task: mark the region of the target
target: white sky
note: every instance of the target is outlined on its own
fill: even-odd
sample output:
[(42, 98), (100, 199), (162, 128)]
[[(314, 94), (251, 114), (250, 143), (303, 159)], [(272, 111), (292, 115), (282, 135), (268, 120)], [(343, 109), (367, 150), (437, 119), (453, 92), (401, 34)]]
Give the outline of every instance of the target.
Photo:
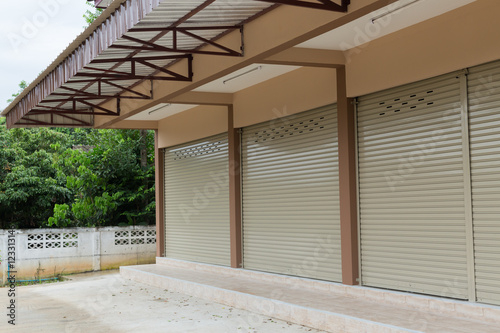
[(86, 24), (83, 15), (90, 7), (86, 5), (86, 0), (23, 0), (11, 1), (3, 0), (1, 5), (3, 14), (0, 23), (0, 112), (8, 106), (7, 99), (11, 98), (11, 95), (19, 90), (18, 85), (24, 79), (28, 84), (50, 65), (55, 58), (83, 31)]

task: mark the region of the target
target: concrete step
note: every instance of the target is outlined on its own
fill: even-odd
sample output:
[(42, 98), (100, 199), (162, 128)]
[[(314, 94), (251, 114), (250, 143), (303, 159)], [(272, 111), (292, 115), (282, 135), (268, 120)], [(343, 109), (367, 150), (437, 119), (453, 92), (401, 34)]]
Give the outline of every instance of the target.
[(120, 268), (121, 275), (125, 278), (227, 305), (329, 332), (369, 333), (386, 332), (395, 333), (403, 332), (498, 333), (500, 325), (500, 307), (482, 305), (372, 288), (345, 286), (341, 284), (253, 271), (195, 263), (157, 257), (157, 265), (128, 266)]

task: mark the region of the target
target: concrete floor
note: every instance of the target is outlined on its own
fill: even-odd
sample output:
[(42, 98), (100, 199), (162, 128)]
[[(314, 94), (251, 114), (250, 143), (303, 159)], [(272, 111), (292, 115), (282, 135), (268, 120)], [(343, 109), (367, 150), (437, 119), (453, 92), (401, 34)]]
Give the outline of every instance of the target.
[(233, 308), (201, 299), (135, 282), (121, 278), (117, 271), (81, 274), (69, 276), (67, 281), (40, 285), (16, 287), (16, 326), (8, 324), (9, 317), (5, 316), (10, 300), (6, 288), (0, 288), (0, 306), (3, 310), (0, 322), (0, 332), (48, 332), (52, 333), (143, 332), (216, 333), (235, 332), (248, 333), (252, 332), (267, 333), (282, 332), (301, 333), (306, 332), (321, 333), (321, 331), (289, 323), (243, 310)]

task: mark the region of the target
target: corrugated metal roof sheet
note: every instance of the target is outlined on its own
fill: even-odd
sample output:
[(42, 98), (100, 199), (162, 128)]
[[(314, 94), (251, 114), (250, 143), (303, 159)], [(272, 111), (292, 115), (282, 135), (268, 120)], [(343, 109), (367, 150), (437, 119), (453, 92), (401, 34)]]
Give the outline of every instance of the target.
[[(183, 56), (189, 65), (190, 61), (184, 54), (196, 53), (199, 48), (229, 30), (228, 27), (239, 28), (239, 25), (274, 5), (269, 3), (251, 0), (115, 0), (92, 27), (84, 32), (79, 45), (72, 45), (63, 53), (64, 57), (61, 62), (61, 56), (49, 67), (50, 71), (38, 79), (6, 109), (8, 126), (93, 126), (93, 114), (117, 114), (112, 110), (103, 109), (99, 105), (113, 96), (117, 96), (144, 79), (170, 76), (160, 70), (177, 60), (171, 56)], [(230, 50), (221, 45), (218, 52), (237, 56), (241, 50)], [(186, 74), (182, 73), (175, 79), (190, 80), (190, 65)], [(132, 93), (133, 98), (147, 98), (147, 96)]]

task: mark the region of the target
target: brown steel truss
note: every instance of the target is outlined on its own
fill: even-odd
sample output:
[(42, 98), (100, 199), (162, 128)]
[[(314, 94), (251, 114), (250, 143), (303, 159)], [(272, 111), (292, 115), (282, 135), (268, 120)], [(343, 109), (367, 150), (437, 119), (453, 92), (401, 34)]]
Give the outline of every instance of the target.
[[(84, 126), (91, 127), (92, 123), (70, 116), (63, 114), (52, 112), (50, 115), (50, 122), (43, 121), (30, 118), (31, 113), (23, 118), (23, 120), (28, 122), (18, 122), (17, 125), (26, 125), (55, 126), (60, 126), (79, 127)], [(54, 116), (58, 116), (67, 119), (72, 120), (77, 122), (73, 124), (63, 123), (59, 123), (55, 121)]]
[[(86, 69), (94, 71), (95, 72), (82, 72), (78, 73), (73, 77), (84, 78), (70, 81), (70, 83), (93, 82), (104, 82), (112, 85), (111, 81), (136, 80), (150, 80), (191, 81), (193, 76), (192, 64), (193, 60), (192, 54), (183, 54), (185, 55), (148, 57), (137, 57), (133, 58), (96, 60), (92, 62), (93, 64), (104, 63), (112, 63), (121, 64), (129, 62), (131, 68), (130, 72), (119, 71), (115, 70), (116, 66), (113, 66), (109, 69), (103, 69), (87, 66)], [(180, 74), (162, 67), (150, 63), (150, 61), (157, 60), (181, 60), (186, 58), (188, 62), (187, 74)], [(136, 74), (136, 64), (140, 64), (153, 69), (158, 73), (167, 74), (162, 76), (156, 75), (149, 75), (145, 76)], [(116, 85), (113, 86), (121, 88), (125, 91), (135, 92), (124, 87), (121, 87)]]
[(341, 4), (331, 0), (314, 0), (310, 1), (298, 0), (256, 0), (259, 1), (273, 3), (277, 4), (281, 4), (311, 8), (326, 10), (338, 12), (347, 12), (349, 3), (350, 5), (350, 0), (341, 0)]
[[(210, 55), (233, 56), (243, 56), (244, 45), (243, 36), (243, 25), (239, 25), (235, 26), (217, 26), (195, 27), (186, 28), (176, 27), (141, 28), (141, 27), (129, 29), (129, 32), (151, 32), (158, 31), (162, 37), (169, 33), (172, 33), (172, 47), (166, 47), (150, 41), (145, 41), (140, 39), (125, 35), (122, 38), (138, 44), (134, 46), (130, 45), (111, 45), (110, 48), (115, 48), (139, 51), (148, 51), (171, 52), (178, 53), (201, 54)], [(236, 50), (232, 49), (212, 40), (207, 39), (196, 34), (195, 31), (209, 31), (212, 30), (223, 30), (227, 31), (240, 30), (241, 40), (240, 50)], [(213, 46), (220, 51), (208, 51), (202, 50), (198, 47), (194, 49), (180, 49), (177, 42), (180, 35), (185, 35), (209, 45)]]
[[(117, 42), (105, 48), (127, 49), (131, 51), (128, 55), (111, 59), (107, 58), (101, 59), (90, 53), (86, 54), (84, 48), (75, 50), (75, 57), (81, 58), (86, 64), (83, 70), (74, 70), (78, 62), (68, 61), (69, 57), (58, 67), (65, 70), (53, 71), (37, 84), (41, 89), (29, 91), (24, 100), (16, 105), (14, 110), (8, 114), (7, 120), (8, 126), (18, 125), (57, 125), (55, 119), (67, 126), (78, 126), (64, 123), (68, 120), (86, 126), (93, 125), (85, 120), (77, 119), (84, 115), (89, 115), (90, 120), (95, 115), (120, 115), (120, 99), (152, 99), (152, 89), (149, 95), (135, 90), (140, 83), (150, 80), (152, 85), (155, 80), (192, 81), (193, 75), (193, 54), (201, 54), (223, 56), (243, 56), (244, 52), (243, 26), (250, 18), (236, 25), (212, 25), (207, 22), (207, 26), (185, 27), (181, 25), (217, 1), (215, 0), (203, 0), (197, 6), (173, 23), (164, 27), (131, 27), (126, 34), (119, 37), (126, 43)], [(132, 7), (120, 7), (109, 19), (112, 24), (99, 26), (96, 31), (107, 33), (110, 27), (114, 27), (122, 22), (118, 17), (119, 13), (124, 15), (136, 9)], [(241, 46), (227, 46), (218, 40), (229, 32), (239, 30), (241, 37)], [(181, 60), (187, 60), (187, 74), (182, 74), (172, 70), (172, 65)], [(181, 41), (189, 40), (197, 41), (198, 46), (188, 49), (181, 47)], [(153, 36), (145, 39), (132, 35), (136, 32), (152, 32)], [(106, 103), (116, 98), (116, 109), (101, 107)], [(203, 32), (220, 32), (216, 37), (209, 39), (205, 38)], [(77, 73), (70, 78), (64, 77), (60, 73), (73, 70)], [(70, 88), (73, 83), (84, 83), (77, 89)], [(149, 68), (149, 71), (136, 71), (136, 67)], [(104, 85), (112, 86), (116, 89), (101, 89)], [(88, 41), (89, 45), (97, 45), (95, 39)], [(203, 46), (212, 46), (210, 51), (203, 50)], [(42, 97), (38, 91), (48, 92)], [(109, 66), (96, 65), (109, 62)], [(169, 45), (165, 45), (164, 40), (168, 40)], [(158, 56), (151, 56), (154, 51)], [(162, 37), (170, 34), (167, 39)], [(163, 64), (158, 66), (158, 60)], [(261, 16), (262, 12), (254, 16)], [(56, 92), (58, 88), (63, 89)], [(76, 117), (70, 115), (81, 115)], [(24, 119), (22, 123), (17, 122)]]
[[(88, 82), (89, 84), (82, 89), (76, 89), (65, 86), (60, 87), (64, 92), (52, 93), (50, 99), (43, 100), (34, 108), (30, 111), (30, 115), (38, 115), (47, 114), (51, 115), (51, 120), (55, 114), (78, 122), (86, 127), (89, 123), (73, 117), (69, 115), (92, 115), (119, 116), (121, 99), (153, 99), (153, 85), (155, 80), (164, 80), (191, 81), (193, 76), (192, 65), (193, 56), (190, 53), (185, 55), (142, 57), (138, 57), (127, 59), (97, 59), (92, 62), (93, 66), (87, 66), (86, 69), (94, 72), (78, 73), (74, 77), (88, 77), (84, 79), (71, 80), (70, 83)], [(188, 62), (187, 75), (180, 74), (151, 63), (151, 61), (166, 60), (181, 60), (186, 58)], [(119, 84), (113, 81), (121, 81), (123, 80), (150, 80), (151, 84), (151, 88), (148, 95), (128, 87)], [(111, 69), (104, 69), (93, 67), (97, 64), (108, 63), (112, 65), (118, 63), (124, 63), (130, 62), (130, 72), (124, 72)], [(154, 75), (144, 76), (136, 74), (136, 64), (141, 64), (167, 75), (163, 76)], [(116, 111), (105, 108), (99, 105), (105, 100), (116, 99), (117, 101)], [(25, 117), (25, 119), (32, 123), (22, 123), (25, 125), (49, 125), (54, 126), (58, 124), (51, 122), (45, 122)], [(102, 94), (104, 84), (121, 90), (116, 94)], [(97, 84), (97, 93), (93, 93), (85, 90), (95, 83)], [(58, 103), (57, 106), (50, 106), (46, 104)], [(77, 106), (82, 104), (86, 106), (83, 108)], [(122, 95), (128, 91), (129, 95)]]

